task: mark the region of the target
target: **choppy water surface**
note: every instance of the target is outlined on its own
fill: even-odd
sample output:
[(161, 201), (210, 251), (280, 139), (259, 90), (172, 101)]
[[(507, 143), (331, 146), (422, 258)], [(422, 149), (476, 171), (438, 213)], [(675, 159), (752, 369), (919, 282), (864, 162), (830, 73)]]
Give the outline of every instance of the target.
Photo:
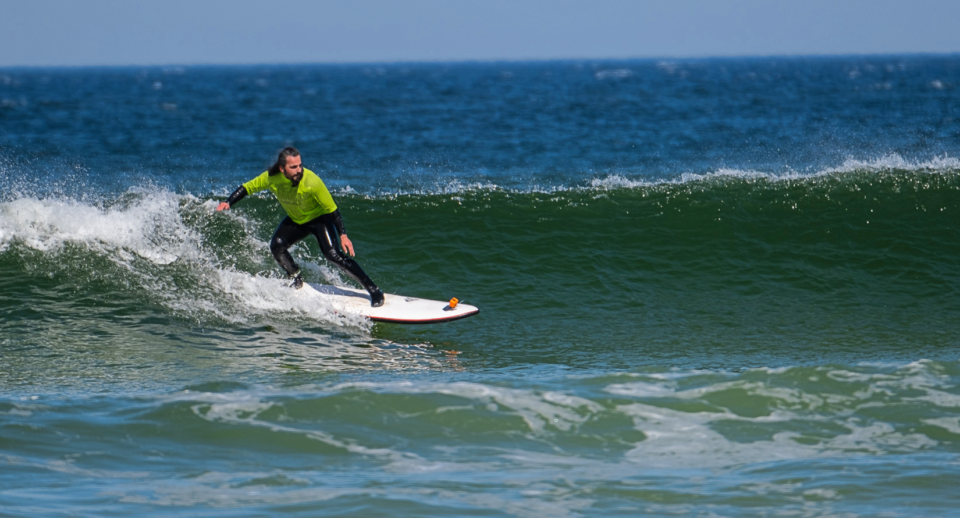
[[(960, 504), (960, 331), (960, 231), (960, 58), (890, 56), (866, 58), (452, 64), (438, 65), (0, 70), (0, 388), (0, 515), (55, 515), (620, 516), (947, 516)], [(333, 190), (364, 267), (386, 291), (438, 299), (455, 296), (483, 309), (477, 318), (431, 326), (371, 325), (286, 289), (266, 245), (283, 211), (270, 196), (251, 196), (226, 213), (213, 210), (228, 191), (265, 169), (278, 148), (293, 144)], [(294, 251), (312, 281), (349, 284), (323, 260), (315, 243), (304, 243)]]

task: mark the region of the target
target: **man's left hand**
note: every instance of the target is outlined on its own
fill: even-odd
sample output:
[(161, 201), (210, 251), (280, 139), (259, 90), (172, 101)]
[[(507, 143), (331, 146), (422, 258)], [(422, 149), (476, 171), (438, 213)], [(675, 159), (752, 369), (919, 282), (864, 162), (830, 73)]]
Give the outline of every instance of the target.
[(340, 236), (341, 243), (343, 250), (347, 253), (352, 257), (356, 255), (351, 241), (346, 234)]

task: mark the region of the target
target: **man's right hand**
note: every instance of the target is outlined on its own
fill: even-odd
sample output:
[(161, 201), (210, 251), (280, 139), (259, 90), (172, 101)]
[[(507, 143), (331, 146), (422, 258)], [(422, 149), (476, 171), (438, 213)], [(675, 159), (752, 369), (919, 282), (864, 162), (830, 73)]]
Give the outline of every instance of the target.
[(226, 202), (221, 202), (218, 206), (216, 210), (219, 211), (225, 210), (230, 208), (230, 204)]

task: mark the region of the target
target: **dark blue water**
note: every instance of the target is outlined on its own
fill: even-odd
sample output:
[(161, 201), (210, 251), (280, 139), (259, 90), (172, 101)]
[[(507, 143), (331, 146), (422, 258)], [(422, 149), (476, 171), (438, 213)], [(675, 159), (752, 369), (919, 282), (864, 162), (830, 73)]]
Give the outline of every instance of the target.
[[(954, 488), (960, 483), (960, 272), (960, 96), (960, 59), (956, 56), (879, 56), (869, 57), (307, 66), (29, 69), (0, 69), (0, 443), (0, 515), (602, 516), (669, 515), (722, 516), (947, 516), (960, 504)], [(436, 326), (373, 324), (287, 289), (266, 245), (284, 212), (269, 194), (248, 197), (226, 213), (214, 208), (234, 187), (265, 170), (285, 145), (294, 145), (333, 191), (363, 266), (387, 292), (444, 300), (455, 296), (482, 309), (478, 317)], [(325, 262), (315, 243), (304, 242), (293, 250), (311, 282), (351, 285)]]

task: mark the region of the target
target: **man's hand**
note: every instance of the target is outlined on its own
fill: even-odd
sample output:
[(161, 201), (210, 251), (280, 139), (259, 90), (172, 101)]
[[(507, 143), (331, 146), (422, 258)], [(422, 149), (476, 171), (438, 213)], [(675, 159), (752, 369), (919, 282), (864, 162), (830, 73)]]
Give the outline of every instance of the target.
[(218, 206), (216, 210), (219, 211), (225, 210), (230, 208), (230, 204), (226, 202), (221, 202)]
[(355, 256), (354, 248), (351, 241), (346, 234), (340, 235), (340, 238), (342, 247), (351, 257)]

